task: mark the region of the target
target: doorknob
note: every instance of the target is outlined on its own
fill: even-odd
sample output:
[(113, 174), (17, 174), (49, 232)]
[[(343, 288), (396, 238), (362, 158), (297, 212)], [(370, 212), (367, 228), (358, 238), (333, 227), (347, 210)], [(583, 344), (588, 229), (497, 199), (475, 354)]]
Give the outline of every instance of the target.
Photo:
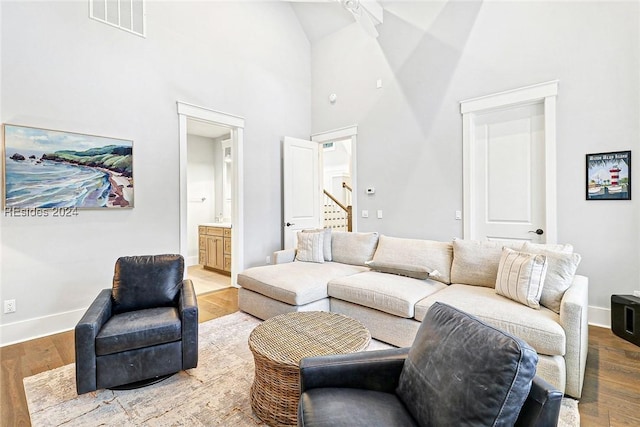
[(285, 225), (288, 227), (295, 225), (296, 224), (287, 222)]
[(541, 229), (539, 228), (534, 231), (527, 231), (530, 233), (534, 233), (538, 235), (541, 235), (545, 232)]

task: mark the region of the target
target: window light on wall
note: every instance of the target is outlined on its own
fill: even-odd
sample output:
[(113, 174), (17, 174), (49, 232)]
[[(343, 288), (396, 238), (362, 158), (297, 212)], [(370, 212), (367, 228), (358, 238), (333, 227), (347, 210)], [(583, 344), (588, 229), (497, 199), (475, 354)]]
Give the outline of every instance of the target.
[(145, 5), (144, 0), (89, 0), (90, 18), (107, 24), (137, 35), (144, 37), (146, 36), (145, 13)]

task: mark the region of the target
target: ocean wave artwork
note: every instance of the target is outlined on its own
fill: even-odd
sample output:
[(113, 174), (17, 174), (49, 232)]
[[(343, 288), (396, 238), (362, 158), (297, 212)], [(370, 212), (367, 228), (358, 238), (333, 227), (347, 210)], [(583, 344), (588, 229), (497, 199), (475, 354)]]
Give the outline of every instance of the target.
[(132, 208), (134, 203), (133, 170), (133, 141), (4, 124), (4, 166), (5, 175), (4, 208), (11, 208)]

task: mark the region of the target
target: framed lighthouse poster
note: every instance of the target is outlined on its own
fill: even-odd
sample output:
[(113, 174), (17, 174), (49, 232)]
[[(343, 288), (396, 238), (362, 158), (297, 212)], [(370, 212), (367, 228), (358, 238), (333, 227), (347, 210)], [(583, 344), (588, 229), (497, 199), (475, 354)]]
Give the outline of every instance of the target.
[(631, 151), (619, 151), (614, 152), (591, 154), (586, 154), (586, 200), (631, 200)]

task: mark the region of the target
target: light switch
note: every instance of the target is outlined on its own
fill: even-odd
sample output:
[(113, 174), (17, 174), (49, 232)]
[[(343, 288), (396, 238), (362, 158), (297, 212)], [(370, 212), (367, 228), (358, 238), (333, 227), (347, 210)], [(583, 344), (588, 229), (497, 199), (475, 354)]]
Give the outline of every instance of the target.
[(362, 216), (363, 218), (367, 218), (369, 217), (369, 213), (368, 210), (362, 210)]
[(455, 219), (457, 220), (461, 220), (462, 218), (462, 212), (458, 210), (456, 211), (455, 212)]
[(377, 217), (378, 219), (382, 219), (383, 218), (383, 214), (382, 210), (377, 210)]

